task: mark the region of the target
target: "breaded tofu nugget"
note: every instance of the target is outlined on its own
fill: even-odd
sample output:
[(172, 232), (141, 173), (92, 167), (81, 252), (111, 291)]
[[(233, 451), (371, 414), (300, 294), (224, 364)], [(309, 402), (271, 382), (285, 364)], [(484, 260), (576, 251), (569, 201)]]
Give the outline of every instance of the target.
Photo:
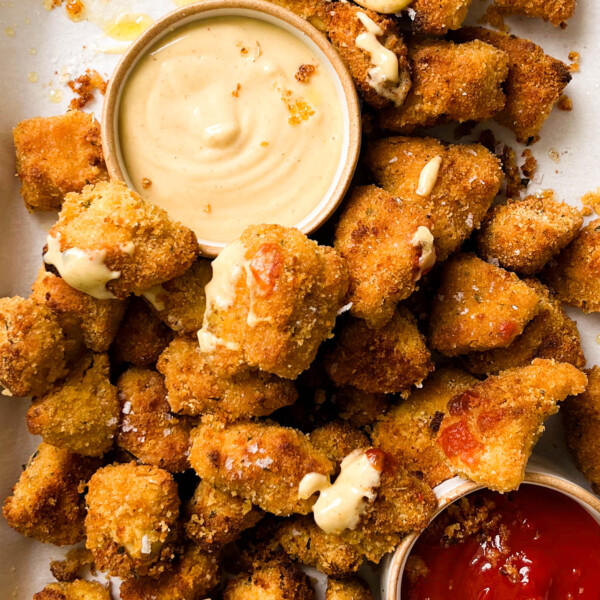
[(44, 256), (45, 264), (52, 265), (68, 284), (99, 299), (124, 298), (132, 293), (140, 294), (156, 285), (183, 274), (193, 263), (199, 251), (197, 239), (192, 231), (171, 219), (165, 211), (145, 201), (121, 182), (111, 181), (85, 187), (81, 193), (71, 193), (66, 196), (57, 223), (50, 229)]
[(508, 75), (503, 87), (507, 99), (503, 110), (494, 116), (495, 120), (513, 131), (520, 142), (529, 143), (537, 140), (541, 128), (571, 78), (570, 70), (564, 63), (545, 54), (542, 48), (528, 40), (504, 33), (483, 28), (467, 28), (459, 31), (456, 36), (462, 40), (480, 40), (506, 53), (509, 63)]
[(454, 476), (456, 472), (446, 461), (443, 452), (436, 443), (436, 436), (447, 409), (447, 405), (449, 400), (478, 383), (476, 379), (465, 372), (455, 368), (442, 368), (434, 373), (424, 382), (423, 387), (412, 392), (409, 398), (391, 409), (382, 420), (375, 425), (372, 438), (375, 445), (391, 455), (406, 469), (411, 473), (422, 477), (424, 481), (433, 487)]
[(211, 261), (201, 258), (196, 261), (184, 274), (150, 290), (143, 295), (156, 311), (160, 319), (173, 330), (180, 334), (195, 334), (202, 326), (206, 303), (205, 288), (212, 276)]
[(129, 363), (138, 367), (146, 367), (154, 365), (174, 337), (173, 331), (165, 325), (142, 299), (134, 297), (130, 301), (111, 348), (112, 357), (118, 363)]
[(44, 543), (50, 543), (61, 546), (74, 544), (82, 540), (84, 535), (85, 502), (83, 496), (84, 486), (99, 465), (96, 459), (84, 458), (42, 442), (28, 463), (13, 489), (11, 495), (5, 500), (2, 513), (9, 525), (21, 534)]
[(511, 368), (528, 365), (535, 358), (551, 359), (572, 364), (578, 368), (584, 368), (586, 360), (582, 350), (576, 322), (569, 318), (562, 306), (555, 298), (554, 293), (534, 278), (523, 281), (537, 292), (540, 298), (539, 312), (524, 329), (523, 333), (514, 340), (508, 347), (468, 354), (462, 357), (462, 363), (470, 371), (477, 374), (491, 374)]
[(494, 6), (498, 8), (504, 14), (514, 14), (523, 15), (529, 17), (541, 18), (546, 21), (550, 21), (555, 26), (560, 26), (573, 16), (576, 5), (576, 0), (494, 0)]
[(35, 594), (32, 600), (111, 600), (111, 595), (109, 589), (100, 583), (95, 581), (76, 580), (72, 582), (51, 583), (46, 586), (42, 591)]
[(327, 584), (327, 588), (325, 600), (374, 600), (369, 588), (362, 580), (357, 577), (350, 577), (343, 579), (337, 579), (329, 578)]
[(110, 365), (108, 355), (88, 353), (80, 359), (70, 372), (66, 380), (56, 385), (45, 395), (35, 398), (26, 415), (27, 425), (30, 433), (42, 436), (45, 442), (83, 456), (101, 456), (111, 449), (118, 426), (120, 414), (120, 407), (117, 397), (117, 388), (110, 383), (109, 374)]
[(600, 366), (594, 366), (591, 370), (586, 371), (588, 378), (588, 386), (585, 392), (577, 396), (571, 397), (566, 400), (561, 411), (567, 445), (578, 467), (589, 482), (596, 493), (600, 493)]
[(102, 151), (100, 131), (100, 125), (93, 115), (76, 110), (72, 110), (61, 116), (49, 117), (38, 117), (22, 121), (12, 130), (16, 152), (17, 175), (21, 181), (21, 194), (29, 211), (60, 209), (64, 196), (70, 192), (80, 192), (85, 186), (108, 178)]
[(132, 578), (122, 583), (120, 590), (120, 600), (198, 600), (203, 598), (215, 588), (219, 581), (219, 564), (215, 555), (210, 555), (194, 544), (188, 544), (181, 555), (176, 558), (171, 568), (163, 573), (157, 578), (148, 577)]
[[(460, 145), (448, 144), (432, 138), (390, 137), (371, 142), (367, 148), (365, 160), (377, 183), (403, 203), (409, 203), (418, 207), (427, 206), (431, 219), (430, 229), (434, 236), (434, 243), (438, 261), (443, 261), (462, 244), (481, 223), (499, 190), (503, 179), (500, 161), (480, 144)], [(441, 159), (433, 186), (428, 195), (421, 195), (420, 183), (425, 167), (433, 161)]]
[(458, 254), (444, 266), (440, 286), (434, 300), (430, 321), (430, 342), (433, 348), (448, 356), (454, 356), (471, 352), (508, 347), (537, 313), (539, 309), (539, 294), (514, 274), (481, 260), (473, 254)]
[(345, 457), (355, 450), (365, 448), (369, 448), (371, 444), (368, 438), (363, 432), (344, 421), (332, 421), (312, 431), (310, 435), (310, 441), (316, 448), (324, 452), (329, 460), (339, 466), (339, 465)]
[(231, 420), (269, 415), (277, 409), (294, 403), (298, 396), (293, 382), (256, 370), (242, 372), (230, 377), (220, 377), (211, 369), (195, 338), (179, 337), (174, 339), (160, 357), (156, 368), (165, 376), (165, 381), (168, 392), (168, 401), (172, 411), (179, 414), (198, 416), (209, 414), (214, 415), (222, 420)]
[(543, 421), (558, 410), (557, 404), (568, 396), (582, 393), (586, 389), (587, 379), (585, 374), (569, 364), (542, 359), (537, 359), (529, 366), (508, 370), (491, 377), (456, 396), (448, 402), (447, 411), (438, 433), (437, 442), (450, 463), (461, 475), (496, 491), (507, 492), (516, 489), (522, 482), (527, 461), (538, 438), (544, 430)]
[(529, 196), (522, 200), (510, 200), (507, 204), (495, 206), (488, 214), (477, 237), (478, 254), (485, 260), (498, 262), (500, 266), (523, 275), (532, 275), (540, 271), (549, 260), (572, 241), (583, 224), (583, 218), (579, 210), (563, 202), (556, 201), (551, 193)]
[(375, 186), (357, 187), (346, 201), (335, 234), (335, 248), (346, 261), (350, 279), (350, 284), (347, 300), (350, 304), (350, 314), (366, 320), (373, 327), (383, 325), (392, 318), (397, 303), (406, 298), (414, 291), (417, 281), (434, 265), (436, 258), (431, 231), (432, 225), (427, 209), (419, 204), (406, 202)]
[(338, 414), (339, 418), (349, 422), (353, 427), (362, 428), (371, 425), (384, 415), (391, 403), (390, 396), (385, 394), (376, 394), (359, 390), (350, 386), (346, 386), (337, 389), (332, 399), (338, 409)]
[(176, 527), (179, 514), (179, 500), (176, 482), (169, 473), (157, 467), (137, 464), (133, 462), (107, 466), (97, 471), (88, 483), (87, 504), (87, 515), (85, 519), (86, 547), (93, 552), (95, 565), (111, 575), (125, 578), (146, 576), (157, 576), (166, 569), (174, 554), (173, 544), (177, 534)]
[(58, 380), (67, 374), (67, 364), (70, 352), (70, 346), (55, 314), (46, 306), (39, 304), (34, 299), (14, 298), (0, 298), (0, 383), (14, 396), (42, 395)]
[(399, 307), (390, 321), (382, 327), (372, 329), (361, 319), (348, 318), (337, 333), (333, 348), (325, 357), (325, 366), (332, 381), (338, 386), (351, 386), (364, 391), (375, 393), (394, 393), (403, 392), (423, 381), (434, 367), (430, 353), (426, 346), (424, 336), (419, 332), (416, 321), (411, 313), (403, 307)]
[(311, 511), (313, 501), (299, 499), (298, 486), (304, 475), (313, 472), (329, 475), (333, 473), (334, 466), (324, 453), (313, 446), (306, 435), (294, 429), (267, 422), (251, 422), (239, 421), (222, 427), (206, 423), (199, 426), (195, 431), (190, 459), (192, 467), (200, 477), (219, 489), (248, 500), (268, 512), (283, 516), (295, 513), (306, 514)]
[(127, 451), (144, 464), (154, 465), (173, 473), (182, 472), (189, 468), (190, 433), (192, 429), (192, 423), (188, 419), (172, 415), (167, 400), (167, 390), (162, 376), (158, 373), (145, 369), (131, 368), (121, 375), (117, 383), (118, 395), (122, 415), (116, 440), (117, 447)]
[(409, 60), (412, 76), (412, 86), (402, 106), (380, 110), (378, 117), (380, 128), (406, 134), (418, 129), (455, 121), (479, 121), (492, 117), (504, 108), (506, 99), (502, 87), (508, 73), (508, 58), (507, 53), (479, 40), (459, 45), (448, 41), (431, 39), (413, 42), (409, 47)]
[(600, 312), (600, 219), (596, 219), (583, 228), (577, 237), (558, 256), (555, 262), (551, 262), (542, 273), (541, 279), (555, 291), (558, 300), (570, 306), (578, 307), (586, 313), (595, 312)]
[(33, 285), (31, 298), (40, 304), (45, 304), (56, 316), (64, 332), (70, 339), (82, 341), (87, 347), (95, 352), (106, 352), (115, 337), (126, 307), (126, 303), (118, 300), (99, 300), (71, 287), (60, 277), (42, 268), (39, 273), (37, 278)]
[(443, 35), (450, 30), (458, 29), (464, 21), (467, 15), (471, 0), (415, 0), (410, 4), (410, 8), (415, 12), (410, 12), (410, 17), (412, 21), (411, 27), (413, 32), (418, 34), (435, 35)]
[(263, 517), (263, 511), (253, 506), (251, 502), (217, 489), (205, 481), (201, 481), (186, 507), (186, 514), (185, 531), (186, 537), (207, 551), (213, 552), (238, 538), (242, 531), (254, 526)]
[(203, 327), (198, 334), (201, 348), (210, 366), (219, 374), (234, 373), (253, 367), (293, 380), (311, 364), (321, 343), (331, 336), (337, 313), (342, 306), (348, 287), (348, 277), (344, 261), (333, 248), (318, 245), (296, 229), (277, 225), (258, 225), (248, 227), (239, 239), (227, 246), (213, 263), (213, 278), (206, 288), (207, 305)]

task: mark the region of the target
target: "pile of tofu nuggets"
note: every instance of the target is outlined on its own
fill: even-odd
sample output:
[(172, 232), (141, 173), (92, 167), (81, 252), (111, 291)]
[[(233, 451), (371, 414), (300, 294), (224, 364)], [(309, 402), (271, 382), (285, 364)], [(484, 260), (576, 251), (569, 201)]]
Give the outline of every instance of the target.
[[(503, 199), (503, 164), (481, 144), (453, 144), (414, 135), (436, 124), (494, 119), (512, 130), (518, 141), (532, 143), (570, 78), (568, 67), (528, 40), (484, 28), (460, 28), (471, 0), (415, 0), (402, 15), (381, 15), (347, 1), (278, 0), (325, 32), (347, 63), (364, 101), (365, 135), (358, 181), (317, 243), (294, 229), (273, 225), (252, 225), (213, 262), (201, 257), (194, 233), (120, 183), (108, 179), (94, 116), (75, 109), (59, 117), (30, 119), (17, 125), (14, 135), (23, 198), (29, 210), (60, 210), (40, 255), (41, 267), (30, 296), (0, 299), (0, 380), (7, 396), (32, 397), (26, 427), (44, 439), (4, 503), (3, 516), (16, 531), (45, 543), (81, 546), (50, 566), (57, 581), (35, 595), (36, 600), (110, 599), (108, 587), (79, 577), (85, 564), (122, 580), (122, 600), (311, 600), (315, 593), (299, 564), (311, 565), (329, 576), (327, 600), (368, 600), (372, 594), (355, 573), (365, 561), (377, 563), (406, 536), (425, 527), (437, 505), (433, 487), (458, 474), (503, 493), (518, 487), (545, 420), (562, 408), (568, 445), (583, 472), (600, 492), (600, 366), (586, 371), (578, 331), (562, 305), (600, 312), (600, 219), (585, 224), (581, 212), (548, 193)], [(373, 483), (352, 505), (352, 519), (337, 526), (322, 526), (315, 504), (359, 463)], [(379, 41), (398, 57), (400, 75), (395, 85), (374, 85), (369, 55), (354, 42), (364, 27), (361, 12), (380, 27)], [(497, 0), (496, 10), (564, 23), (573, 13), (574, 0)], [(302, 494), (308, 476), (322, 483)]]

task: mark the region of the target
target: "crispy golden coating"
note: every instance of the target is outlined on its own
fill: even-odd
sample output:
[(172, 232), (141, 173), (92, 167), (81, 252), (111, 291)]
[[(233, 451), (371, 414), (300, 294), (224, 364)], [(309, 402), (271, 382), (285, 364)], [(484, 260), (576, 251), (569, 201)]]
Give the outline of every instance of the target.
[(22, 184), (21, 193), (29, 211), (60, 209), (64, 196), (70, 192), (80, 192), (84, 186), (108, 178), (102, 152), (99, 123), (92, 115), (74, 109), (64, 115), (52, 117), (39, 117), (22, 121), (12, 130), (16, 152), (17, 174)]
[(494, 0), (494, 5), (498, 8), (505, 14), (516, 14), (531, 17), (541, 18), (546, 21), (550, 21), (555, 26), (561, 25), (573, 16), (576, 5), (576, 0)]
[(476, 379), (463, 371), (453, 368), (441, 368), (424, 382), (423, 387), (414, 391), (407, 400), (402, 402), (387, 413), (384, 419), (376, 424), (373, 431), (373, 444), (392, 455), (408, 472), (421, 476), (426, 483), (433, 487), (454, 476), (456, 472), (446, 461), (443, 453), (436, 443), (436, 436), (447, 408), (448, 401), (477, 383)]
[(42, 268), (39, 273), (37, 278), (33, 285), (31, 298), (40, 304), (45, 304), (56, 316), (64, 332), (70, 339), (82, 341), (90, 349), (96, 352), (106, 352), (115, 337), (126, 307), (124, 302), (116, 300), (100, 300), (92, 297), (71, 287), (61, 278)]
[(529, 196), (523, 200), (510, 201), (506, 204), (494, 207), (487, 216), (477, 237), (478, 254), (485, 260), (496, 261), (503, 267), (523, 275), (532, 275), (540, 271), (549, 260), (572, 241), (583, 224), (583, 218), (579, 210), (563, 202), (556, 201), (551, 192), (538, 195)]
[(263, 416), (269, 415), (278, 408), (292, 404), (298, 397), (294, 384), (290, 381), (259, 371), (246, 371), (230, 377), (220, 377), (215, 374), (201, 351), (196, 338), (179, 337), (174, 339), (160, 357), (156, 368), (165, 376), (165, 381), (168, 392), (168, 401), (172, 411), (176, 413), (194, 416), (209, 414), (214, 415), (223, 420), (233, 420), (244, 417)]
[[(426, 207), (416, 203), (404, 202), (382, 189), (375, 186), (357, 187), (344, 204), (344, 209), (335, 232), (335, 248), (346, 261), (350, 279), (349, 291), (346, 299), (351, 304), (350, 311), (353, 316), (364, 319), (372, 326), (381, 326), (392, 318), (397, 303), (411, 295), (423, 272), (419, 265), (425, 251), (421, 243), (414, 239), (419, 227), (433, 227)], [(432, 267), (436, 256), (432, 254), (432, 262), (426, 266)]]
[(480, 40), (506, 53), (509, 63), (509, 71), (503, 88), (506, 95), (506, 103), (503, 110), (493, 117), (499, 122), (512, 130), (519, 141), (524, 143), (535, 141), (543, 124), (561, 95), (565, 87), (571, 81), (571, 74), (567, 65), (545, 54), (541, 47), (526, 39), (483, 28), (467, 28), (458, 32), (458, 37), (462, 40)]
[(66, 338), (57, 318), (51, 310), (32, 299), (14, 298), (0, 298), (0, 383), (13, 395), (18, 396), (39, 395), (45, 393), (55, 381), (65, 376), (67, 372), (67, 362), (70, 352), (69, 342)]
[(239, 240), (228, 246), (213, 263), (213, 279), (207, 288), (207, 306), (204, 325), (199, 335), (201, 346), (211, 367), (220, 374), (238, 372), (251, 366), (293, 380), (312, 363), (321, 342), (331, 336), (337, 313), (342, 306), (348, 287), (347, 271), (343, 260), (335, 250), (310, 240), (297, 229), (273, 225), (259, 225), (246, 228)]
[(425, 379), (434, 366), (423, 335), (418, 330), (416, 320), (406, 308), (399, 307), (390, 321), (382, 327), (371, 329), (363, 320), (348, 318), (337, 333), (333, 350), (325, 357), (325, 366), (332, 381), (338, 386), (348, 385), (364, 391), (375, 393), (391, 393), (404, 392)]
[(444, 266), (440, 286), (434, 300), (430, 321), (430, 342), (433, 348), (449, 357), (472, 352), (508, 347), (537, 313), (539, 309), (539, 295), (512, 273), (481, 260), (472, 254), (458, 254)]
[(517, 488), (522, 482), (527, 461), (537, 440), (544, 429), (543, 423), (546, 418), (558, 411), (557, 403), (569, 396), (579, 394), (585, 390), (587, 382), (585, 374), (569, 364), (542, 359), (537, 359), (529, 366), (508, 370), (491, 377), (456, 396), (448, 402), (448, 409), (438, 433), (437, 442), (451, 464), (461, 475), (496, 491), (506, 492)]
[(356, 577), (350, 577), (345, 579), (328, 579), (326, 595), (324, 600), (374, 600), (369, 588), (362, 580)]
[(207, 551), (212, 552), (233, 541), (238, 538), (241, 532), (253, 526), (262, 518), (263, 514), (261, 510), (253, 506), (251, 502), (217, 489), (205, 481), (201, 481), (186, 508), (187, 521), (185, 523), (185, 532), (187, 537)]
[(119, 421), (120, 411), (116, 387), (111, 384), (109, 378), (110, 363), (107, 354), (88, 354), (82, 357), (70, 372), (66, 380), (56, 385), (46, 394), (35, 399), (28, 411), (26, 417), (28, 430), (34, 435), (39, 435), (48, 443), (83, 456), (101, 456), (112, 447)]
[(157, 578), (145, 577), (129, 579), (122, 584), (120, 591), (120, 600), (198, 600), (205, 597), (219, 582), (219, 568), (217, 557), (207, 553), (197, 546), (191, 544), (186, 546), (182, 555), (176, 558), (171, 569), (164, 572)]
[(462, 360), (465, 367), (470, 371), (477, 374), (491, 374), (511, 368), (528, 365), (535, 358), (553, 359), (559, 362), (567, 362), (579, 368), (584, 368), (586, 361), (582, 350), (576, 322), (569, 318), (562, 306), (555, 298), (551, 291), (534, 278), (523, 281), (537, 292), (540, 298), (539, 312), (524, 329), (523, 333), (519, 336), (506, 348), (500, 348), (484, 352), (478, 352), (465, 355)]
[(390, 396), (385, 394), (376, 394), (362, 391), (350, 386), (346, 386), (336, 390), (333, 400), (338, 408), (338, 414), (340, 418), (348, 422), (355, 427), (360, 428), (370, 425), (382, 417), (390, 405)]
[(176, 483), (168, 472), (153, 466), (139, 465), (134, 462), (107, 466), (97, 471), (88, 483), (87, 504), (87, 515), (85, 520), (86, 546), (93, 553), (95, 563), (99, 569), (112, 575), (122, 577), (157, 576), (163, 571), (174, 556), (173, 543), (177, 533), (176, 525), (179, 514), (179, 501)]
[(211, 262), (200, 257), (183, 275), (166, 282), (145, 296), (150, 302), (163, 322), (179, 334), (195, 334), (202, 326), (206, 304), (205, 287), (210, 280), (212, 275)]
[(164, 324), (141, 298), (132, 298), (130, 301), (120, 326), (115, 340), (111, 348), (113, 360), (120, 363), (129, 363), (138, 367), (147, 367), (155, 364), (163, 351), (167, 348), (174, 336), (172, 330)]
[(117, 446), (133, 455), (142, 463), (156, 466), (173, 473), (181, 472), (189, 468), (190, 433), (193, 425), (188, 419), (171, 415), (163, 377), (159, 373), (139, 368), (131, 368), (122, 374), (117, 383), (118, 395), (122, 416), (116, 441)]
[(454, 121), (480, 121), (493, 116), (503, 109), (505, 101), (502, 85), (508, 73), (508, 57), (506, 53), (480, 41), (458, 44), (441, 40), (427, 40), (410, 44), (409, 49), (409, 60), (413, 84), (402, 106), (382, 110), (379, 114), (379, 123), (382, 128), (401, 133), (410, 133), (417, 129)]
[(51, 572), (57, 581), (64, 582), (69, 582), (74, 581), (80, 576), (80, 572), (88, 565), (93, 569), (93, 556), (91, 552), (85, 548), (80, 547), (76, 547), (69, 550), (63, 560), (51, 560), (50, 567)]
[(212, 424), (202, 424), (196, 429), (190, 458), (191, 465), (199, 476), (219, 489), (248, 500), (268, 512), (283, 516), (295, 513), (308, 514), (314, 501), (298, 499), (298, 486), (304, 475), (313, 472), (329, 475), (334, 472), (334, 466), (324, 453), (313, 446), (307, 436), (296, 430), (270, 423), (238, 421), (220, 428)]
[[(433, 138), (390, 137), (370, 143), (364, 158), (377, 183), (404, 203), (409, 203), (418, 207), (427, 206), (431, 219), (430, 227), (435, 239), (435, 245), (438, 261), (444, 260), (462, 244), (481, 223), (501, 185), (503, 177), (499, 160), (480, 144), (462, 145), (446, 144)], [(416, 193), (421, 172), (427, 163), (437, 155), (442, 159), (436, 182), (431, 194), (426, 199)]]
[(587, 313), (592, 312), (600, 312), (600, 219), (596, 219), (583, 228), (575, 240), (556, 257), (556, 263), (551, 262), (542, 273), (542, 280), (550, 286), (556, 293), (557, 299), (570, 306), (578, 307)]
[(600, 493), (600, 366), (595, 366), (587, 372), (588, 378), (588, 387), (584, 393), (566, 400), (561, 411), (567, 445), (578, 467), (589, 482), (596, 493)]
[(449, 30), (454, 30), (459, 28), (465, 19), (472, 0), (414, 0), (410, 6), (414, 11), (412, 18), (412, 31), (419, 34), (434, 35), (444, 35)]
[(50, 235), (58, 240), (61, 252), (74, 248), (90, 252), (105, 252), (104, 264), (111, 271), (119, 271), (121, 276), (108, 282), (105, 288), (119, 298), (124, 298), (132, 293), (140, 294), (152, 287), (183, 274), (193, 263), (199, 250), (195, 233), (171, 219), (165, 211), (154, 205), (147, 203), (137, 194), (120, 182), (112, 181), (85, 187), (80, 194), (72, 193), (66, 196), (57, 222), (50, 231)]
[(76, 580), (72, 582), (51, 583), (46, 586), (42, 591), (35, 594), (32, 600), (111, 600), (110, 590), (98, 582), (90, 582), (82, 580)]
[(21, 534), (45, 543), (52, 543), (60, 546), (73, 544), (83, 539), (85, 510), (82, 492), (85, 484), (99, 465), (97, 459), (83, 458), (42, 442), (28, 463), (19, 480), (12, 489), (12, 495), (5, 500), (2, 514), (10, 526)]
[(339, 466), (339, 465), (345, 457), (355, 450), (363, 448), (369, 448), (371, 444), (369, 439), (363, 432), (344, 421), (332, 421), (314, 430), (310, 435), (310, 441), (315, 447), (325, 453), (328, 459)]

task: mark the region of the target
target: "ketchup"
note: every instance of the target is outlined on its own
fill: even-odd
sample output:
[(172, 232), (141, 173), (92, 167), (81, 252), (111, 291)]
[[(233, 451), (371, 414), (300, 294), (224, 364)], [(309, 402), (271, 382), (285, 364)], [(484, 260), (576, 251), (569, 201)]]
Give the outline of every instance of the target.
[[(558, 492), (536, 485), (524, 485), (518, 491), (503, 495), (485, 490), (468, 496), (469, 505), (490, 507), (482, 532), (468, 532), (461, 541), (449, 539), (445, 532), (452, 531), (445, 527), (456, 522), (447, 519), (436, 528), (435, 520), (418, 540), (412, 551), (402, 583), (402, 600), (600, 600), (600, 526), (588, 512), (573, 500)], [(444, 512), (436, 520), (444, 518)]]

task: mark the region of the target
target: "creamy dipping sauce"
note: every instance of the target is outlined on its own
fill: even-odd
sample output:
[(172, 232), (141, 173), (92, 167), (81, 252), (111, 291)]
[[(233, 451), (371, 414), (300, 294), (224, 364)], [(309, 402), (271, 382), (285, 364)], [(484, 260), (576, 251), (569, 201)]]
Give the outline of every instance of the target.
[(297, 225), (312, 212), (326, 195), (335, 177), (342, 151), (344, 123), (341, 104), (332, 76), (313, 50), (293, 34), (276, 25), (250, 17), (222, 16), (202, 20), (180, 28), (166, 37), (140, 59), (124, 87), (119, 114), (120, 142), (124, 165), (132, 184), (143, 197), (167, 210), (171, 216), (193, 229), (202, 241), (232, 242), (250, 224), (275, 223), (287, 226)]

